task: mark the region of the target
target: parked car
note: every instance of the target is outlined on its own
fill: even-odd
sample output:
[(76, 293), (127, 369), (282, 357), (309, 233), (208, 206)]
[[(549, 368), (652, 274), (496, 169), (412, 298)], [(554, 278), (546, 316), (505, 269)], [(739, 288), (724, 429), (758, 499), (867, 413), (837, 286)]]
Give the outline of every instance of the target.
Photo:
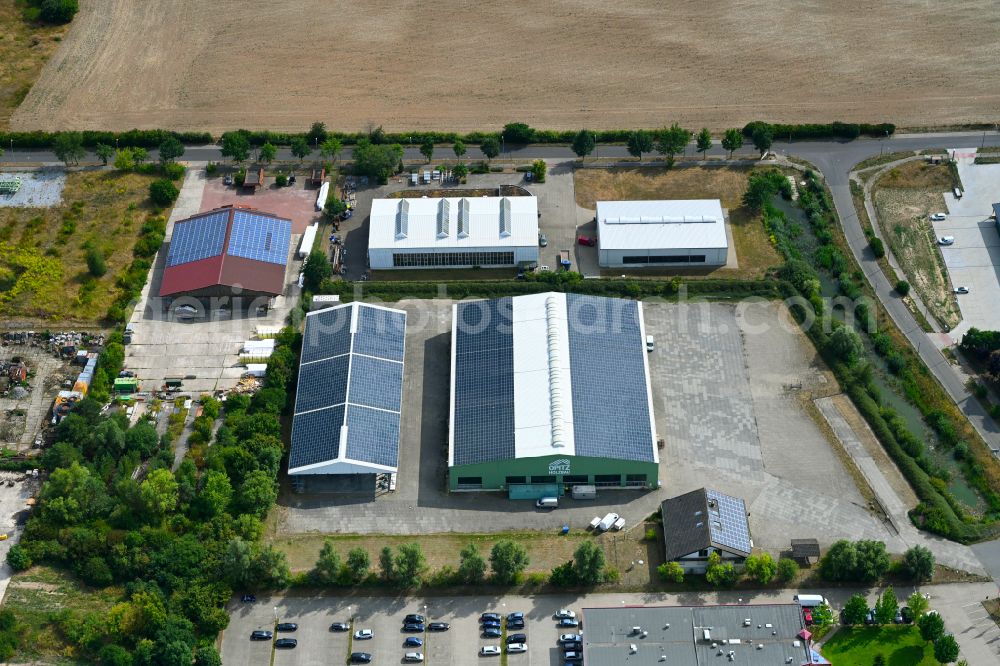
[(526, 634), (520, 633), (516, 633), (514, 634), (509, 634), (506, 640), (507, 644), (518, 643), (526, 643), (527, 639)]
[(507, 627), (508, 631), (513, 630), (519, 630), (524, 629), (526, 623), (522, 620), (507, 621)]
[(574, 628), (579, 627), (579, 621), (574, 618), (562, 618), (557, 623), (557, 627), (562, 628)]
[(410, 623), (425, 623), (425, 616), (418, 614), (407, 614), (403, 620), (403, 624)]
[(646, 335), (646, 352), (650, 352), (654, 351), (655, 347), (655, 339), (653, 335)]
[(512, 612), (507, 615), (506, 620), (507, 618), (508, 623), (514, 621), (519, 621), (524, 622), (524, 612)]
[(806, 625), (813, 625), (813, 619), (811, 609), (807, 608), (803, 610), (803, 620)]
[(875, 624), (875, 609), (870, 609), (866, 615), (864, 621), (865, 625), (871, 625)]
[(404, 654), (403, 662), (416, 663), (423, 662), (424, 658), (423, 653), (419, 652), (408, 652)]
[(226, 174), (224, 177), (223, 181), (224, 185), (228, 186), (232, 186), (234, 182), (234, 179), (232, 174)]
[(943, 213), (934, 213), (929, 216), (931, 221), (942, 221), (946, 219), (946, 215)]
[(292, 632), (297, 631), (298, 625), (295, 623), (286, 622), (277, 624), (276, 629), (280, 632)]
[(370, 653), (362, 652), (352, 652), (349, 659), (350, 663), (361, 663), (366, 664), (372, 662), (372, 656)]
[(557, 619), (571, 619), (576, 617), (576, 613), (571, 610), (565, 609), (560, 609), (555, 613), (554, 617)]
[(896, 624), (901, 624), (903, 623), (903, 619), (902, 615), (901, 610), (897, 610), (897, 611), (893, 619), (893, 623)]
[(587, 246), (591, 247), (596, 246), (598, 240), (594, 237), (580, 235), (577, 240), (578, 244)]
[(491, 612), (485, 612), (480, 617), (480, 623), (492, 620), (498, 623), (500, 622), (502, 618), (499, 614)]
[(970, 291), (968, 287), (964, 286), (958, 286), (953, 289), (954, 293), (959, 294), (968, 294)]
[(199, 310), (193, 306), (189, 305), (180, 305), (174, 308), (175, 316), (182, 319), (186, 319), (198, 317), (200, 314)]
[(373, 638), (374, 634), (372, 629), (362, 629), (354, 632), (354, 640), (368, 640)]
[(253, 630), (250, 636), (250, 639), (255, 641), (260, 640), (271, 640), (273, 636), (272, 631), (262, 630)]
[[(251, 594), (245, 594), (241, 596), (241, 601), (245, 603), (251, 603), (256, 601), (255, 595)], [(126, 376), (123, 371), (119, 376)], [(132, 373), (127, 376), (134, 376), (134, 373)]]
[(483, 627), (490, 627), (501, 628), (501, 621), (489, 619), (481, 623)]
[(548, 243), (548, 239), (547, 239), (546, 235), (540, 233), (538, 236), (538, 242), (540, 247), (547, 247)]
[(501, 650), (499, 646), (487, 645), (489, 646), (482, 646), (480, 650), (480, 655), (487, 656), (493, 656), (501, 654)]
[(436, 632), (447, 631), (450, 627), (449, 623), (443, 622), (431, 622), (427, 627), (428, 631)]
[(566, 651), (563, 656), (566, 661), (573, 662), (579, 662), (583, 660), (583, 656), (582, 652), (574, 651)]
[(522, 653), (527, 652), (527, 646), (523, 643), (508, 643), (506, 647), (507, 654)]
[(416, 633), (423, 633), (425, 630), (425, 625), (422, 623), (414, 622), (410, 622), (403, 625), (403, 631), (407, 632)]
[(276, 640), (274, 644), (275, 648), (282, 649), (294, 649), (297, 645), (297, 640), (293, 638), (281, 638)]
[(954, 244), (955, 240), (954, 236), (943, 236), (938, 238), (938, 244), (944, 246), (949, 246)]
[(576, 633), (568, 633), (566, 634), (562, 634), (559, 639), (559, 643), (576, 642), (582, 642), (582, 634)]
[(900, 611), (902, 617), (902, 621), (904, 624), (908, 624), (912, 623), (914, 619), (912, 611), (908, 606), (903, 606)]
[(487, 626), (482, 629), (482, 636), (486, 638), (500, 638), (502, 634), (501, 630), (497, 627)]
[(404, 644), (403, 642), (404, 647), (422, 647), (423, 643), (423, 639), (419, 637), (414, 636), (410, 636), (405, 639)]
[(345, 622), (335, 622), (330, 625), (330, 631), (341, 632), (348, 631), (350, 628), (349, 623)]

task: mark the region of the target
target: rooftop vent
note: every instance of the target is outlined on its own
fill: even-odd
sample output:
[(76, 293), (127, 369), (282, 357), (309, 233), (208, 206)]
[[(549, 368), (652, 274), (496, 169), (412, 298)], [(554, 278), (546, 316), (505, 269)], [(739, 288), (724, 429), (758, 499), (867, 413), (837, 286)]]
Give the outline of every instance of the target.
[(549, 295), (546, 300), (547, 343), (550, 402), (551, 435), (553, 447), (560, 448), (565, 446), (564, 435), (564, 413), (567, 413), (564, 397), (565, 393), (563, 385), (562, 370), (559, 363), (560, 355), (560, 330), (558, 318), (559, 310), (559, 299), (554, 295)]
[(505, 238), (511, 236), (511, 202), (506, 196), (501, 200), (499, 218), (500, 233), (500, 237)]
[(409, 202), (404, 199), (400, 203), (396, 219), (395, 233), (395, 237), (397, 240), (406, 238), (408, 234), (408, 216)]
[(449, 236), (450, 232), (450, 209), (451, 205), (449, 200), (445, 199), (440, 199), (437, 224), (437, 237), (440, 239)]
[(469, 236), (470, 206), (468, 199), (462, 198), (459, 203), (458, 218), (458, 238), (465, 238)]

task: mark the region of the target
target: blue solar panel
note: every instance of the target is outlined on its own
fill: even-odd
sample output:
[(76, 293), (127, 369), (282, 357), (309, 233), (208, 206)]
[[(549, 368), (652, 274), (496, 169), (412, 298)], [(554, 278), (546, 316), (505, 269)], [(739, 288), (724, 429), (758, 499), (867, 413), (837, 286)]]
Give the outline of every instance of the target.
[(220, 255), (222, 252), (228, 218), (228, 211), (224, 211), (193, 218), (175, 224), (171, 238), (167, 261), (167, 267), (178, 265)]
[(352, 354), (349, 398), (349, 403), (396, 411), (400, 410), (403, 367), (401, 363)]
[(296, 398), (295, 414), (346, 402), (348, 366), (349, 358), (348, 354), (303, 365), (300, 368)]
[(291, 226), (289, 221), (246, 211), (236, 210), (234, 216), (227, 254), (264, 262), (283, 265), (287, 263)]
[(406, 318), (404, 314), (358, 304), (358, 322), (353, 351), (358, 354), (364, 354), (397, 361), (403, 361), (404, 337)]
[(295, 416), (293, 422), (291, 449), (289, 456), (289, 469), (329, 461), (337, 458), (339, 451), (340, 429), (344, 422), (345, 405), (311, 412)]
[(398, 462), (399, 429), (400, 413), (376, 410), (349, 404), (347, 414), (348, 435), (347, 440), (347, 457), (354, 460), (392, 467), (396, 467)]
[(349, 353), (351, 346), (351, 325), (352, 306), (334, 308), (308, 315), (303, 336), (301, 358), (301, 363), (307, 363), (321, 359)]
[(627, 300), (571, 294), (566, 294), (567, 304), (575, 445), (576, 455), (630, 460), (653, 461), (654, 455), (645, 372), (645, 348), (639, 324), (638, 303)]
[(453, 421), (454, 447), (454, 464), (460, 465), (515, 458), (514, 435), (513, 338), (510, 326), (511, 298), (459, 304), (455, 345), (455, 413)]
[(748, 553), (752, 552), (748, 520), (743, 500), (726, 495), (713, 490), (706, 489), (709, 525), (712, 541), (724, 546)]

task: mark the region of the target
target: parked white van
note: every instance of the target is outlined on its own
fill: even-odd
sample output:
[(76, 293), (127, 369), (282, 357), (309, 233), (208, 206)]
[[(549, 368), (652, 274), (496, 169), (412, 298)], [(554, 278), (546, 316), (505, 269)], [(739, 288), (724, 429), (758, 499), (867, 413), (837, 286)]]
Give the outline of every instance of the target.
[(536, 508), (549, 509), (553, 509), (558, 508), (558, 497), (542, 497), (536, 501)]

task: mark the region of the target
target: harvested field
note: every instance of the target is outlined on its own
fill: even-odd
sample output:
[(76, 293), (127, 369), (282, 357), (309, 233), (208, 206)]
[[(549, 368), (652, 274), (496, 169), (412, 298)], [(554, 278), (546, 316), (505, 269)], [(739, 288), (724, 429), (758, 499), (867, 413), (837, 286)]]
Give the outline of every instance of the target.
[(10, 116), (26, 96), (48, 60), (58, 47), (69, 26), (52, 26), (42, 23), (25, 21), (23, 17), (25, 2), (16, 0), (0, 0), (0, 130), (8, 129)]
[(878, 187), (874, 190), (873, 201), (877, 212), (878, 224), (905, 276), (931, 313), (939, 322), (951, 328), (961, 322), (961, 315), (954, 297), (943, 259), (937, 246), (932, 225), (927, 216), (931, 213), (946, 210), (941, 190), (936, 188), (922, 189), (891, 189)]
[(389, 129), (487, 130), (515, 120), (546, 128), (658, 126), (672, 122), (719, 129), (762, 117), (776, 122), (890, 120), (907, 127), (993, 120), (1000, 95), (1000, 48), (995, 39), (1000, 4), (986, 0), (934, 3), (922, 0), (773, 3), (756, 0), (741, 3), (657, 2), (608, 3), (595, 0), (490, 3), (450, 0), (435, 3), (374, 1), (332, 4), (323, 0), (299, 0), (293, 10), (277, 3), (105, 0), (81, 0), (81, 10), (63, 43), (11, 121), (15, 129), (120, 129), (156, 127), (218, 131), (240, 127), (303, 131), (315, 119), (339, 129), (358, 130), (373, 122)]
[(746, 189), (748, 176), (752, 169), (748, 167), (698, 167), (665, 169), (661, 167), (644, 168), (598, 169), (577, 169), (574, 174), (577, 205), (594, 210), (596, 200), (697, 199), (701, 198), (720, 199), (723, 207), (728, 210), (739, 266), (737, 270), (721, 269), (713, 274), (728, 277), (758, 278), (762, 276), (766, 269), (781, 264), (781, 259), (769, 240), (758, 215), (753, 215), (741, 205), (741, 198)]

